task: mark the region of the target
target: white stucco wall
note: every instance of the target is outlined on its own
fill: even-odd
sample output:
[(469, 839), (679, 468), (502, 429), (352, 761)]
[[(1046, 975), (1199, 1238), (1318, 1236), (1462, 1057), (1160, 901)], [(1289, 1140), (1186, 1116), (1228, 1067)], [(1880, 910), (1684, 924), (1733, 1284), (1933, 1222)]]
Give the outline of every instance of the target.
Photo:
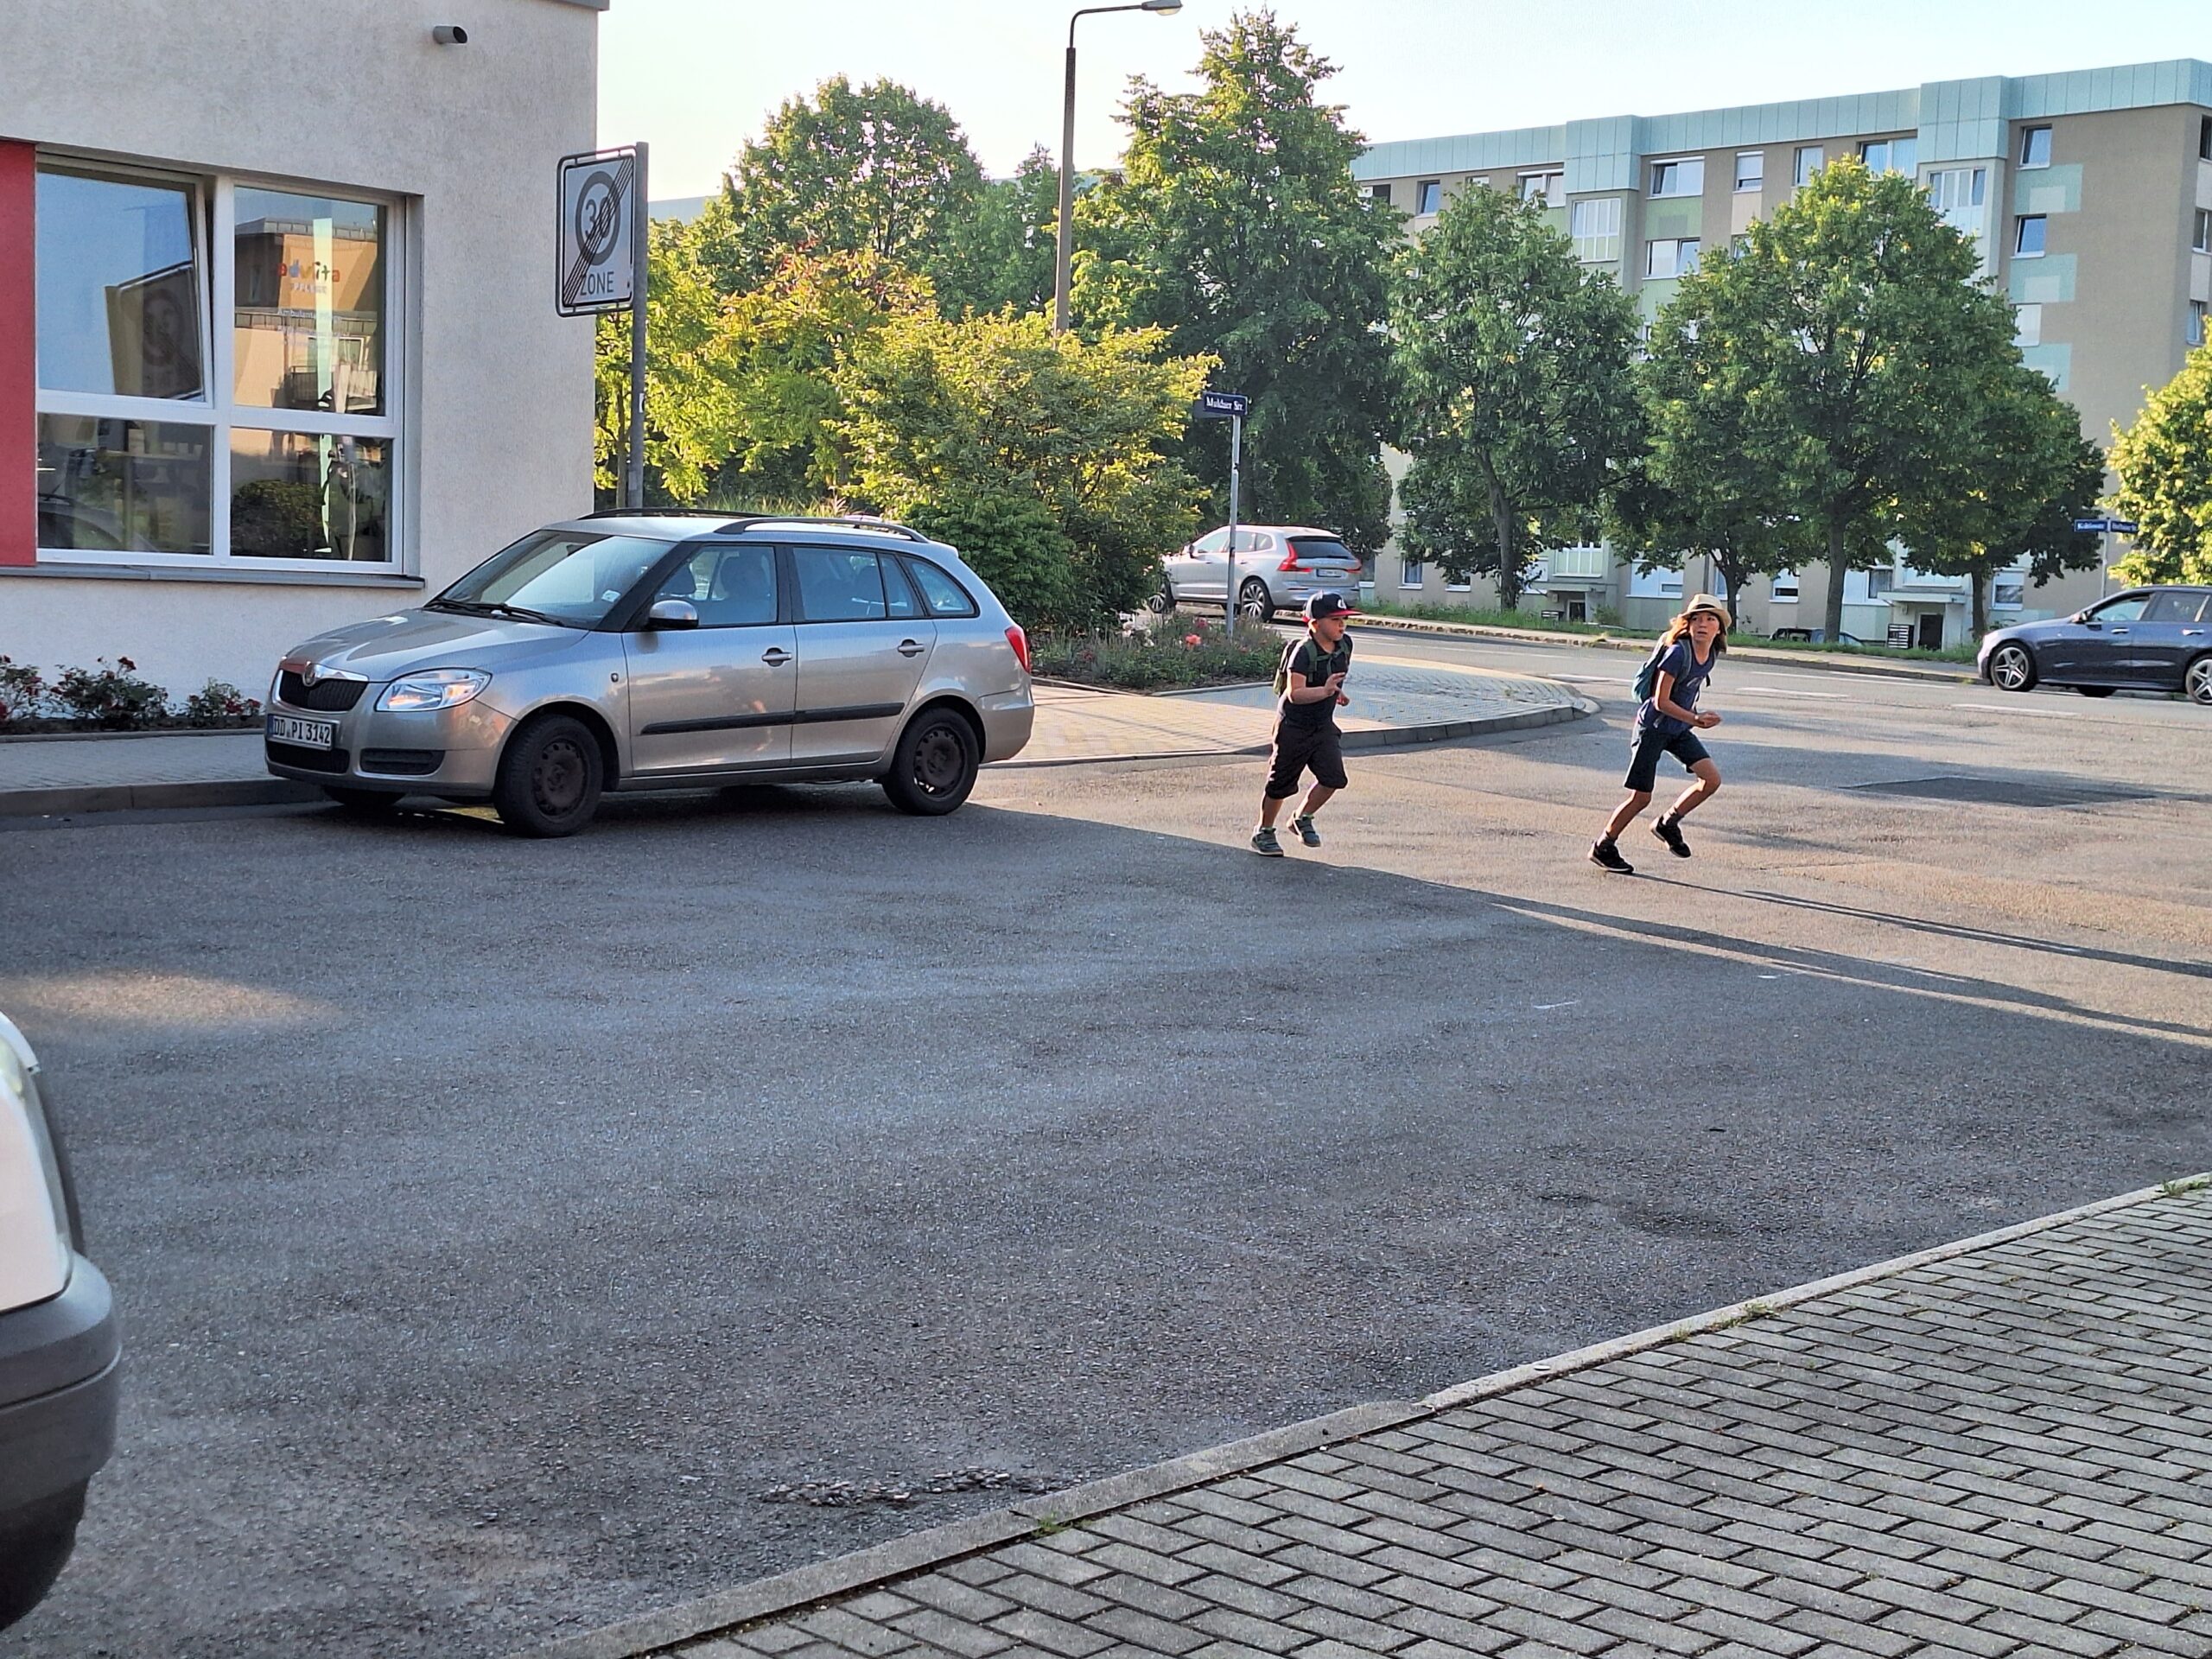
[[(556, 158), (594, 144), (597, 5), (552, 0), (13, 0), (0, 53), (0, 137), (196, 170), (235, 170), (407, 197), (410, 289), (401, 444), (413, 486), (404, 530), (407, 567), (434, 589), (532, 525), (590, 507), (592, 459), (591, 322), (554, 315)], [(86, 579), (0, 572), (0, 652), (43, 666), (126, 654), (178, 696), (213, 675), (260, 695), (281, 651), (321, 628), (419, 601), (426, 587), (358, 582), (317, 569), (294, 582)], [(467, 46), (435, 46), (429, 31), (438, 22), (465, 26)]]

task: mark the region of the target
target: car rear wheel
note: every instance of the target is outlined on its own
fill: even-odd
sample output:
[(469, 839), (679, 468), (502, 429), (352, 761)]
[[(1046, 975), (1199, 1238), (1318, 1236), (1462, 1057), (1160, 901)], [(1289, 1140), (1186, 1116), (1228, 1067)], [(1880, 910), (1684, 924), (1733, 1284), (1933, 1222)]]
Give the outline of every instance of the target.
[(2212, 653), (2197, 658), (2189, 664), (2184, 671), (2183, 685), (2184, 692), (2192, 701), (2202, 705), (2212, 706)]
[(503, 823), (518, 834), (535, 838), (563, 837), (582, 830), (594, 815), (603, 785), (603, 760), (595, 737), (580, 721), (555, 714), (529, 722), (510, 739), (500, 759), (492, 800)]
[(1246, 620), (1265, 623), (1272, 620), (1274, 607), (1268, 587), (1263, 581), (1255, 578), (1247, 581), (1241, 585), (1236, 609), (1238, 617)]
[(893, 805), (912, 815), (937, 816), (951, 812), (965, 802), (976, 782), (980, 765), (980, 748), (975, 732), (965, 719), (950, 709), (927, 710), (908, 725), (895, 750), (892, 767), (880, 781)]
[(323, 791), (329, 799), (349, 813), (365, 816), (383, 816), (394, 810), (399, 804), (400, 796), (384, 791), (339, 786), (324, 786)]
[(69, 1559), (86, 1496), (87, 1483), (80, 1483), (67, 1491), (39, 1500), (14, 1513), (0, 1516), (0, 1630), (17, 1621), (38, 1604)]
[(1999, 646), (1990, 660), (1991, 682), (1999, 688), (2008, 691), (2023, 692), (2031, 690), (2037, 682), (2037, 673), (2032, 655), (2025, 646), (2012, 642)]
[(2077, 685), (2073, 688), (2078, 694), (2087, 697), (2096, 698), (2108, 697), (2113, 695), (2116, 688), (2094, 685)]

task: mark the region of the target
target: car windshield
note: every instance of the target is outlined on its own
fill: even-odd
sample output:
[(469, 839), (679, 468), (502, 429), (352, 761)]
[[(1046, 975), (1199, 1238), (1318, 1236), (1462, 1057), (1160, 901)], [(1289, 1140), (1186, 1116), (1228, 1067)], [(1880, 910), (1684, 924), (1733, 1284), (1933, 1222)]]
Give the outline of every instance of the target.
[(470, 571), (430, 602), (430, 608), (513, 614), (564, 626), (595, 627), (672, 545), (665, 541), (575, 530), (545, 530), (533, 532)]

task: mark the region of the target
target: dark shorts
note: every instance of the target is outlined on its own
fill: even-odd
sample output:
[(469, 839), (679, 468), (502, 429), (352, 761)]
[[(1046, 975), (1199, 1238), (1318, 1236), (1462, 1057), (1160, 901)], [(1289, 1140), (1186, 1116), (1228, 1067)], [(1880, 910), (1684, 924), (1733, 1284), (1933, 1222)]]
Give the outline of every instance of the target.
[(1625, 787), (1633, 791), (1649, 792), (1655, 787), (1661, 753), (1673, 754), (1688, 771), (1700, 761), (1709, 759), (1708, 752), (1694, 730), (1671, 735), (1649, 728), (1638, 728), (1634, 734), (1630, 762), (1624, 781)]
[(1343, 790), (1348, 783), (1342, 760), (1339, 730), (1332, 721), (1312, 725), (1280, 721), (1276, 728), (1265, 794), (1269, 799), (1283, 799), (1298, 793), (1301, 772), (1310, 770), (1316, 782), (1332, 790)]

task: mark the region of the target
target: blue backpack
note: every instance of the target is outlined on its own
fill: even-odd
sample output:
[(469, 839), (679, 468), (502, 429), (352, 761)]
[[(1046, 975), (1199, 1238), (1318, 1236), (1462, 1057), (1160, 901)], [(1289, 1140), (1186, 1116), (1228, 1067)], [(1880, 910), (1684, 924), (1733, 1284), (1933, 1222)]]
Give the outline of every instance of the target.
[(1632, 689), (1639, 702), (1649, 701), (1655, 694), (1660, 665), (1666, 654), (1672, 649), (1672, 645), (1662, 639), (1640, 669), (1634, 681)]

